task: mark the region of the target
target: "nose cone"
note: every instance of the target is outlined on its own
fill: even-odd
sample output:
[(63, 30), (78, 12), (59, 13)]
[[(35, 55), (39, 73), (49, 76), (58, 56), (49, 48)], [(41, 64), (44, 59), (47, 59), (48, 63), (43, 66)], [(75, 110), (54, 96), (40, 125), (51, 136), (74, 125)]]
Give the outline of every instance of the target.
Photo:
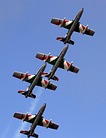
[(47, 64), (46, 63), (42, 66), (43, 70), (45, 69)]
[(82, 14), (84, 10), (84, 8), (83, 8), (79, 11), (79, 14), (83, 15)]
[(81, 10), (83, 13), (84, 9), (84, 8), (82, 8)]
[(41, 108), (42, 113), (43, 113), (46, 107), (46, 103), (45, 102)]
[(44, 65), (43, 64), (39, 70), (39, 72), (40, 70), (42, 74), (43, 72), (44, 71), (46, 67), (46, 62)]
[(66, 53), (68, 49), (69, 45), (67, 45), (63, 48), (62, 53)]
[(78, 14), (79, 18), (82, 16), (84, 9), (83, 7), (79, 12)]
[(45, 102), (43, 106), (46, 107), (46, 103)]

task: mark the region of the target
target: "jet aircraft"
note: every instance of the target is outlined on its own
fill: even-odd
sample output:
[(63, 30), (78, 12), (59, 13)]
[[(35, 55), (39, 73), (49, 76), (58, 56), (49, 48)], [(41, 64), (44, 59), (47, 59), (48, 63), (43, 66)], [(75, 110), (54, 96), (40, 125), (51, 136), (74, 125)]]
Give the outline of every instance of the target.
[(68, 71), (75, 72), (73, 73), (78, 73), (79, 69), (79, 68), (73, 65), (73, 63), (70, 63), (65, 60), (64, 57), (67, 51), (69, 46), (67, 44), (60, 53), (59, 56), (53, 56), (49, 54), (49, 55), (41, 53), (37, 53), (36, 55), (36, 59), (37, 58), (44, 61), (49, 63), (53, 65), (53, 66), (48, 76), (48, 80), (50, 80), (54, 75), (58, 67), (59, 67)]
[(31, 123), (32, 123), (32, 124), (29, 131), (23, 130), (20, 131), (20, 133), (27, 135), (28, 138), (31, 136), (34, 137), (38, 138), (38, 134), (35, 134), (34, 131), (37, 126), (37, 125), (46, 127), (47, 128), (56, 129), (57, 130), (59, 126), (58, 124), (54, 123), (50, 120), (50, 121), (44, 118), (43, 117), (42, 115), (46, 107), (46, 104), (44, 104), (40, 109), (37, 114), (33, 115), (26, 113), (28, 114), (19, 113), (15, 112), (17, 113), (14, 113), (13, 117), (14, 117), (18, 119)]
[(92, 36), (94, 35), (95, 31), (88, 28), (88, 26), (85, 26), (81, 24), (80, 23), (79, 21), (83, 13), (84, 9), (82, 8), (78, 13), (75, 18), (75, 19), (71, 21), (69, 20), (64, 19), (66, 18), (62, 19), (56, 18), (52, 18), (51, 23), (56, 24), (54, 25), (59, 25), (61, 27), (68, 29), (68, 31), (65, 37), (60, 36), (56, 38), (58, 39), (56, 40), (59, 40), (63, 42), (64, 44), (68, 43), (74, 45), (74, 41), (73, 41), (70, 39), (73, 32), (76, 31), (74, 32), (79, 32), (83, 34), (86, 34)]
[(21, 72), (16, 72), (16, 70), (13, 74), (13, 76), (17, 78), (23, 80), (21, 81), (25, 81), (29, 83), (30, 83), (30, 85), (25, 92), (25, 90), (20, 90), (17, 92), (23, 95), (27, 98), (27, 97), (36, 98), (36, 95), (33, 94), (32, 91), (36, 85), (39, 86), (53, 90), (54, 90), (58, 87), (57, 86), (42, 78), (42, 74), (46, 66), (46, 64), (45, 64), (38, 70), (37, 74), (32, 75), (27, 73), (26, 74)]

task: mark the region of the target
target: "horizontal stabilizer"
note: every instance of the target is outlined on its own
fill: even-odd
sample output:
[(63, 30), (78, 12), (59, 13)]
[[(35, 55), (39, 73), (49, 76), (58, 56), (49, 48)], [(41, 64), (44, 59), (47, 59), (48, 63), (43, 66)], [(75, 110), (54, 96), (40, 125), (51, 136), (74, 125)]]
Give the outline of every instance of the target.
[(30, 131), (22, 130), (19, 132), (28, 136), (28, 138), (31, 136), (37, 138), (38, 138), (38, 135), (34, 133), (30, 135)]
[(74, 41), (70, 40), (66, 41), (66, 38), (68, 37), (62, 37), (60, 36), (55, 39), (61, 41), (65, 44), (68, 43), (74, 45)]
[[(49, 78), (50, 77), (50, 73), (43, 72), (42, 76)], [(56, 81), (58, 81), (60, 79), (54, 75), (55, 76), (53, 76), (50, 78)]]
[(34, 98), (35, 100), (36, 97), (37, 96), (32, 93), (29, 95), (28, 96), (28, 91), (20, 90), (17, 92), (25, 96), (25, 98), (30, 97), (30, 98)]

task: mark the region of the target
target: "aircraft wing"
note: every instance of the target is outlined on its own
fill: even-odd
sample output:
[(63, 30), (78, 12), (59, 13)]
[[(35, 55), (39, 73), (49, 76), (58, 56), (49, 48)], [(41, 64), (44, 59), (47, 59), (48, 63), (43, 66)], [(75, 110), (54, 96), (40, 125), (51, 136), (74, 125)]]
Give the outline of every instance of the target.
[(92, 36), (94, 35), (95, 31), (91, 29), (87, 26), (81, 25), (83, 24), (78, 23), (75, 29), (75, 31), (80, 33)]
[[(69, 20), (56, 18), (52, 18), (51, 23), (59, 26), (67, 29), (70, 29), (72, 25), (73, 21), (74, 20)], [(88, 35), (93, 36), (95, 32), (95, 31), (89, 28), (87, 27), (89, 26), (85, 26), (81, 24), (79, 23), (81, 22), (78, 22), (76, 27), (74, 31), (77, 32)]]
[(42, 78), (41, 83), (40, 81), (38, 85), (37, 83), (37, 85), (45, 88), (46, 90), (46, 88), (51, 90), (54, 90), (58, 87), (56, 85), (47, 80), (43, 79)]
[[(79, 69), (79, 68), (73, 65), (73, 63), (71, 63), (67, 62), (63, 57), (63, 61), (62, 59), (60, 66), (59, 64), (59, 67), (68, 71), (75, 72), (73, 73), (78, 73)], [(49, 55), (49, 58), (47, 54), (39, 53), (37, 53), (36, 55), (36, 59), (37, 58), (41, 60), (43, 60), (53, 65), (54, 65), (58, 58), (57, 56), (53, 56)], [(47, 59), (47, 60), (46, 61), (46, 59)]]
[(59, 125), (55, 123), (51, 122), (49, 126), (47, 127), (53, 129), (58, 129)]
[(31, 123), (33, 123), (35, 119), (36, 115), (32, 115), (27, 113), (26, 114), (15, 112), (17, 113), (14, 113), (13, 117), (14, 117), (21, 120)]
[(27, 82), (32, 83), (33, 80), (35, 76), (36, 75), (32, 75), (27, 73), (18, 72), (16, 70), (13, 74), (13, 77), (15, 77), (22, 80), (22, 81), (26, 81)]
[(38, 52), (36, 55), (36, 59), (37, 58), (51, 64), (54, 65), (58, 58), (58, 56), (54, 56), (41, 53)]
[(68, 71), (70, 71), (74, 73), (78, 73), (80, 69), (76, 66), (74, 65), (72, 64), (74, 63), (68, 62), (65, 60), (63, 60), (63, 62), (60, 66), (60, 68), (64, 69)]
[(70, 29), (71, 24), (72, 26), (73, 21), (68, 21), (70, 20), (56, 18), (52, 18), (51, 21), (51, 23), (57, 25), (61, 27), (63, 27), (67, 29)]
[[(14, 72), (13, 75), (15, 77), (22, 80), (27, 82), (32, 83), (35, 77), (35, 75), (32, 75), (19, 72)], [(54, 90), (58, 87), (52, 83), (50, 83), (50, 82), (46, 80), (41, 77), (40, 78), (37, 84), (35, 85), (42, 87), (47, 88), (51, 90)]]
[(54, 129), (58, 129), (59, 125), (55, 123), (50, 120), (48, 120), (42, 117), (42, 118), (38, 124), (39, 126), (43, 126), (44, 127)]
[(92, 36), (94, 35), (95, 31), (88, 28), (87, 27), (84, 34)]
[[(36, 113), (35, 115), (27, 114), (29, 113), (25, 114), (17, 112), (15, 113), (14, 113), (13, 117), (14, 117), (23, 121), (25, 121), (29, 123), (32, 123), (32, 125), (36, 117)], [(42, 116), (40, 120), (38, 123), (39, 126), (42, 126), (48, 128), (54, 129), (58, 129), (59, 125), (55, 123), (50, 120), (44, 119)]]

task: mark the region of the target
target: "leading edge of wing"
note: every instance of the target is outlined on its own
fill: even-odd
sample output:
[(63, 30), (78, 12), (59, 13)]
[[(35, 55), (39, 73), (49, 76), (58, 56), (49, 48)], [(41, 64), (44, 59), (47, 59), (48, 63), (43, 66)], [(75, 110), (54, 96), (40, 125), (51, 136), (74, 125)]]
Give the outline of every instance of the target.
[(70, 21), (64, 18), (65, 19), (56, 18), (52, 18), (51, 21), (52, 24), (57, 25), (61, 27), (63, 27), (68, 29), (66, 24), (68, 23), (68, 25), (72, 23), (72, 21)]
[(34, 119), (36, 115), (32, 115), (28, 113), (25, 114), (17, 112), (15, 113), (14, 113), (13, 117), (27, 122), (32, 123), (33, 123)]

